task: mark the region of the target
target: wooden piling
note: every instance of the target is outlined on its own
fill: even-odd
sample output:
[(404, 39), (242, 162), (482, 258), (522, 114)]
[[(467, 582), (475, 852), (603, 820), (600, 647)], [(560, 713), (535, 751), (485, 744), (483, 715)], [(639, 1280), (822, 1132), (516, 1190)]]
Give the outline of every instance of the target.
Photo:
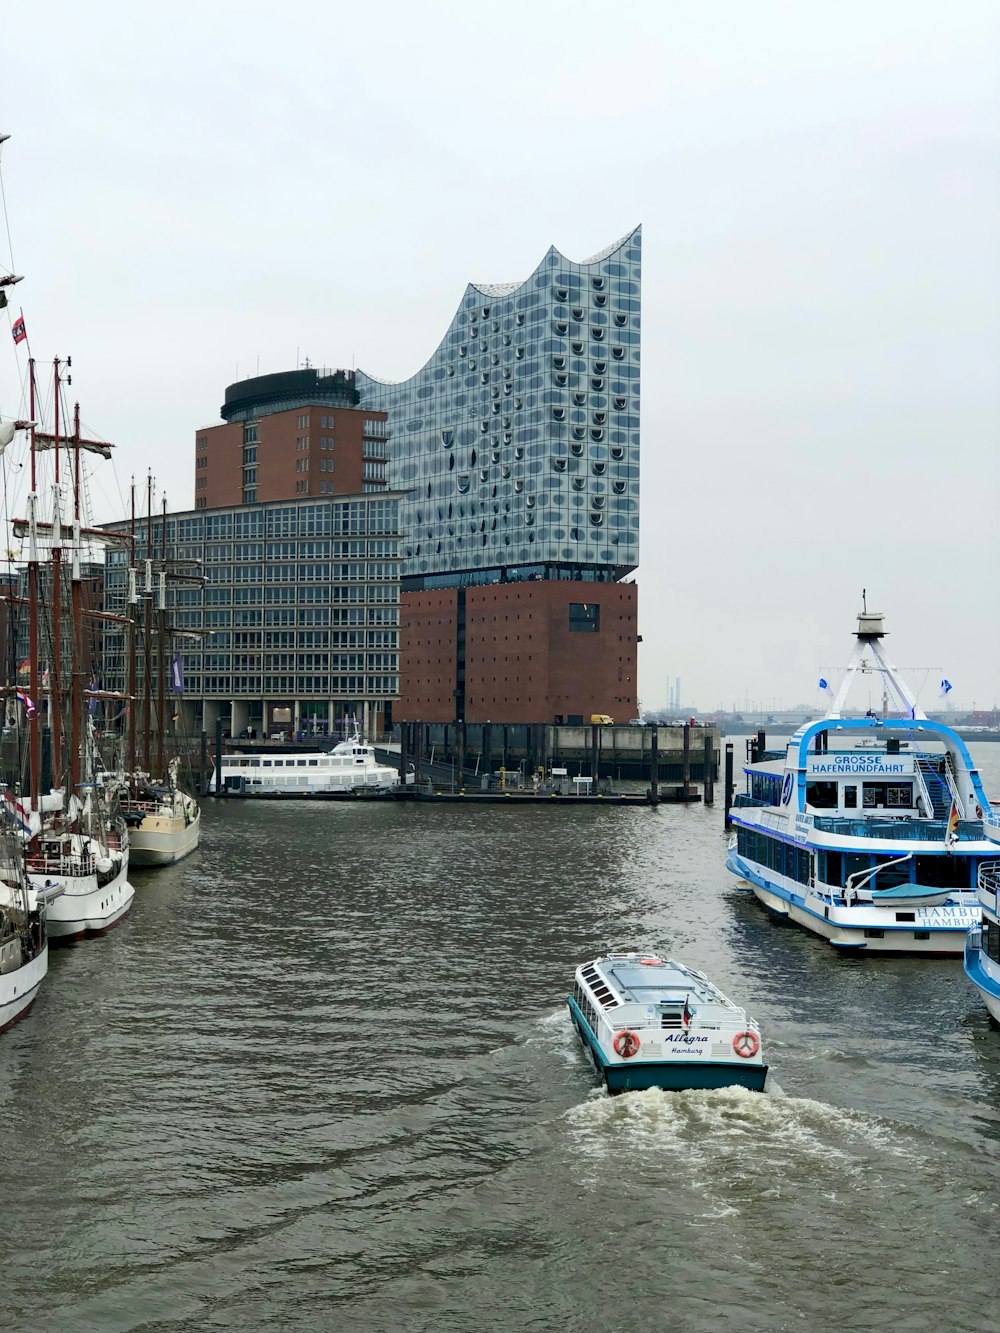
[(690, 782), (691, 770), (690, 747), (690, 723), (685, 723), (683, 727), (682, 787), (681, 799), (687, 801), (690, 797)]
[(734, 770), (733, 742), (726, 742), (725, 747), (724, 801), (724, 829), (729, 830), (731, 826), (730, 814), (734, 790), (733, 778)]
[(227, 794), (223, 785), (222, 770), (222, 748), (223, 744), (222, 737), (223, 725), (221, 716), (216, 719), (215, 744), (216, 748), (215, 763), (216, 776), (215, 781), (215, 795), (222, 798)]
[(714, 757), (711, 734), (706, 734), (704, 741), (704, 763), (703, 786), (703, 797), (705, 805), (714, 805), (714, 778), (713, 765)]
[(200, 756), (199, 777), (202, 795), (207, 793), (209, 780), (208, 775), (208, 748), (207, 733), (205, 729), (202, 729), (200, 735)]
[(649, 799), (651, 804), (655, 805), (659, 803), (659, 792), (658, 775), (659, 763), (658, 740), (658, 728), (654, 725), (650, 730), (650, 749), (649, 772), (650, 778)]

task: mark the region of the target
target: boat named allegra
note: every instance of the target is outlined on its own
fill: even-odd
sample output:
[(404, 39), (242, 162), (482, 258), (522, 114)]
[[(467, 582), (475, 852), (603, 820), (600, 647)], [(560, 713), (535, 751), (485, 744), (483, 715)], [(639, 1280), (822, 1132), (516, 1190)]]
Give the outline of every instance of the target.
[[(754, 753), (746, 768), (746, 792), (736, 797), (730, 817), (735, 830), (727, 865), (775, 913), (808, 928), (843, 950), (962, 955), (968, 930), (981, 920), (976, 890), (980, 865), (996, 850), (984, 831), (984, 812), (989, 809), (980, 778), (964, 742), (951, 727), (928, 719), (885, 651), (883, 615), (864, 611), (859, 617), (855, 648), (829, 713), (793, 734), (783, 753)], [(878, 682), (882, 708), (857, 718), (844, 712), (851, 685), (867, 676)]]
[(672, 960), (636, 952), (611, 953), (581, 965), (576, 971), (573, 993), (567, 1000), (571, 1018), (581, 1040), (611, 1093), (657, 1087), (666, 1090), (713, 1089), (735, 1085), (762, 1092), (767, 1074), (758, 1025), (724, 995), (701, 973)]
[[(351, 798), (358, 789), (391, 789), (399, 784), (397, 769), (378, 763), (374, 747), (357, 735), (336, 744), (331, 750), (293, 753), (241, 753), (222, 756), (221, 776), (224, 794), (252, 798)], [(207, 789), (210, 794), (216, 794), (217, 778), (214, 770)]]
[(986, 812), (985, 831), (994, 844), (996, 859), (980, 866), (978, 881), (978, 898), (982, 915), (981, 926), (970, 929), (966, 942), (964, 968), (967, 976), (979, 992), (992, 1019), (1000, 1025), (1000, 813), (993, 809)]

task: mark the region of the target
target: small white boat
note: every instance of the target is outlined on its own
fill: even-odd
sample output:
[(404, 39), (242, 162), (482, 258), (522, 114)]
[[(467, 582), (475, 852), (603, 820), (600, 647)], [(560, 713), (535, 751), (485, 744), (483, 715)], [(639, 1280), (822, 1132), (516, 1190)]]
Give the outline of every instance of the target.
[[(300, 798), (349, 798), (359, 789), (390, 789), (400, 784), (397, 769), (378, 763), (373, 746), (358, 737), (339, 742), (332, 750), (291, 753), (268, 752), (222, 755), (222, 785), (226, 794), (245, 797)], [(207, 789), (210, 794), (216, 794), (216, 774), (214, 770)]]
[(758, 1025), (699, 972), (675, 961), (637, 952), (608, 954), (579, 966), (568, 1005), (573, 1024), (611, 1093), (656, 1087), (667, 1090), (712, 1089), (736, 1085), (762, 1092), (767, 1073)]

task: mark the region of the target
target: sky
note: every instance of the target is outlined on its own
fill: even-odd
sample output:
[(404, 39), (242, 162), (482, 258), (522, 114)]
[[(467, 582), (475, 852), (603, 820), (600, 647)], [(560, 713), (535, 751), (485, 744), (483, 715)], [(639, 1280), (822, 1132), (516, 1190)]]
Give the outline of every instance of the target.
[[(216, 422), (227, 383), (310, 361), (406, 379), (434, 352), (469, 282), (525, 278), (552, 244), (579, 260), (644, 224), (639, 694), (644, 708), (662, 707), (677, 675), (685, 702), (703, 708), (820, 702), (816, 681), (846, 664), (862, 590), (887, 619), (892, 653), (931, 708), (945, 674), (954, 708), (991, 707), (1000, 699), (1000, 524), (1000, 7), (992, 0), (808, 0), (633, 0), (628, 6), (577, 0), (294, 5), (179, 0), (170, 6), (55, 1), (6, 8), (0, 130), (13, 136), (0, 151), (11, 246), (0, 233), (0, 265), (25, 275), (11, 306), (23, 309), (36, 359), (70, 355), (85, 429), (117, 447), (91, 484), (96, 519), (119, 516), (130, 479), (152, 472), (172, 511), (193, 505), (195, 428)], [(0, 418), (21, 411), (18, 362), (0, 354)], [(4, 458), (7, 493), (17, 491), (16, 458)]]

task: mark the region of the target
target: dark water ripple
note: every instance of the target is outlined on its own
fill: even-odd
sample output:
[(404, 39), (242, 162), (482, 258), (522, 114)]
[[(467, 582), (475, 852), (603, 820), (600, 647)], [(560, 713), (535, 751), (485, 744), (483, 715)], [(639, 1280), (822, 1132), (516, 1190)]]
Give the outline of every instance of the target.
[[(207, 807), (203, 850), (182, 866), (140, 876), (132, 918), (106, 939), (58, 953), (32, 1016), (0, 1040), (3, 1327), (46, 1330), (309, 1329), (421, 1330), (599, 1328), (680, 1329), (985, 1329), (993, 1326), (992, 1250), (1000, 1191), (1000, 1041), (955, 961), (847, 960), (800, 930), (774, 925), (725, 872), (721, 812), (702, 809), (583, 811), (304, 805)], [(699, 965), (761, 1021), (775, 1085), (767, 1097), (740, 1092), (601, 1095), (562, 1007), (575, 961), (607, 946), (644, 943)], [(989, 785), (1000, 791), (1000, 746), (978, 755)]]

